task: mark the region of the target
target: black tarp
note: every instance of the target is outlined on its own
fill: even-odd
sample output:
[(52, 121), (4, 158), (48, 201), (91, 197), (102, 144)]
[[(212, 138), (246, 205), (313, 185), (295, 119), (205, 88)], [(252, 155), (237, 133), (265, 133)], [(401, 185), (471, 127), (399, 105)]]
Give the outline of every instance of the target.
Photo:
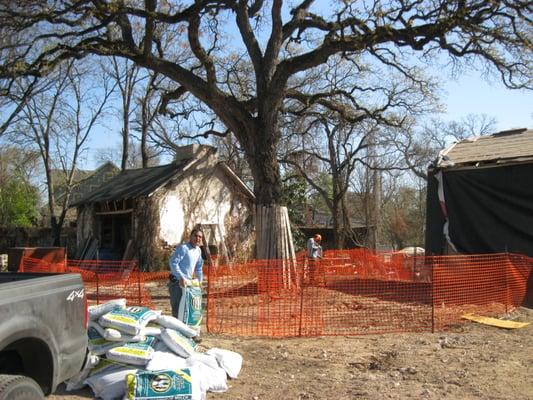
[[(533, 257), (533, 164), (523, 164), (486, 168), (458, 170), (442, 169), (445, 200), (449, 218), (449, 232), (451, 240), (460, 253), (477, 254), (506, 252), (523, 254)], [(445, 239), (443, 233), (444, 218), (438, 199), (438, 183), (434, 176), (439, 170), (430, 171), (428, 181), (426, 231), (426, 253), (439, 255), (445, 253)]]

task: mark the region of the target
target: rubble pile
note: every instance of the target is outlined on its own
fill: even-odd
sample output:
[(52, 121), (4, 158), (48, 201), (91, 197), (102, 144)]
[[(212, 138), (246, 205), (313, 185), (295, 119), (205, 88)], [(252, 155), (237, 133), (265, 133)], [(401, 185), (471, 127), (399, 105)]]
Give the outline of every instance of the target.
[(208, 392), (224, 392), (228, 390), (227, 378), (236, 379), (242, 366), (242, 355), (229, 350), (212, 348), (204, 352), (198, 348), (199, 328), (192, 327), (173, 317), (145, 307), (126, 307), (126, 299), (116, 299), (97, 306), (89, 307), (89, 320), (88, 339), (89, 353), (85, 364), (81, 372), (67, 382), (67, 390), (77, 390), (88, 384), (96, 397), (105, 400), (134, 400), (147, 399), (170, 400), (179, 399), (202, 400), (206, 398)]

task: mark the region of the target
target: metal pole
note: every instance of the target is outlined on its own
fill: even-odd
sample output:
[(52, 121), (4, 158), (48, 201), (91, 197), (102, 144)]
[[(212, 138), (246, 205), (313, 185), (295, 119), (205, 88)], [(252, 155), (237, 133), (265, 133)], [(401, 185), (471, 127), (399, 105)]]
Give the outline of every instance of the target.
[[(299, 275), (301, 280), (299, 285), (300, 289), (300, 307), (299, 328), (299, 337), (303, 336), (302, 335), (302, 329), (303, 309), (303, 294), (305, 285), (303, 277), (303, 268), (302, 267)], [(307, 263), (310, 262), (306, 259), (304, 259), (303, 263)], [(304, 265), (306, 264), (302, 264), (300, 265)]]
[(206, 276), (207, 278), (207, 286), (206, 290), (207, 294), (206, 304), (205, 317), (205, 321), (207, 332), (209, 332), (210, 331), (209, 326), (209, 320), (210, 300), (210, 296), (211, 276), (211, 270), (212, 266), (210, 261), (207, 266), (207, 272)]

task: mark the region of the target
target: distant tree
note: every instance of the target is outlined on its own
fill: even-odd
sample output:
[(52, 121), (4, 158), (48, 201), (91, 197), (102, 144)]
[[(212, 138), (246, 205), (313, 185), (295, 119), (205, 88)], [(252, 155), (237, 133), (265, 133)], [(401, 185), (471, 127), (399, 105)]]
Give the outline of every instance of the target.
[[(130, 140), (128, 147), (128, 158), (126, 166), (126, 169), (133, 169), (150, 167), (160, 165), (159, 150), (151, 147), (144, 151), (148, 154), (147, 160), (147, 164), (143, 166), (143, 158), (140, 144), (136, 141)], [(121, 155), (122, 143), (113, 148), (101, 148), (94, 157), (94, 161), (98, 164), (103, 164), (109, 161), (115, 164), (119, 164), (122, 159)]]
[(116, 57), (111, 57), (111, 67), (106, 69), (107, 72), (116, 83), (120, 96), (121, 131), (120, 132), (122, 140), (121, 153), (122, 155), (120, 165), (121, 170), (125, 170), (128, 164), (130, 137), (130, 122), (135, 112), (135, 106), (134, 99), (136, 87), (142, 78), (140, 75), (140, 69), (135, 63), (128, 60)]
[(30, 152), (10, 145), (5, 145), (0, 151), (0, 226), (7, 226), (28, 227), (36, 225), (39, 215), (38, 211), (40, 198), (38, 188), (31, 183), (32, 175), (38, 171), (37, 164), (38, 154), (34, 152)]
[(243, 151), (235, 137), (232, 135), (228, 135), (224, 137), (213, 137), (211, 142), (218, 150), (218, 157), (227, 164), (239, 177), (243, 181), (251, 188), (253, 188), (253, 180), (249, 166), (247, 162)]
[[(60, 234), (69, 205), (71, 191), (86, 142), (89, 136), (103, 112), (113, 87), (107, 85), (108, 81), (102, 77), (101, 85), (95, 84), (98, 75), (91, 74), (82, 65), (78, 66), (73, 60), (68, 60), (47, 77), (47, 89), (31, 97), (23, 108), (18, 123), (10, 128), (9, 135), (15, 143), (34, 149), (39, 153), (44, 169), (46, 184), (48, 205), (54, 245), (60, 245)], [(60, 185), (62, 194), (60, 201), (56, 197), (56, 189)]]
[(33, 186), (20, 177), (14, 176), (1, 183), (0, 188), (0, 226), (30, 227), (36, 225), (39, 217), (38, 207), (39, 201), (39, 191), (37, 187)]
[(480, 136), (495, 133), (496, 125), (496, 119), (485, 114), (469, 114), (456, 121), (446, 121), (436, 118), (430, 120), (420, 125), (413, 123), (408, 126), (404, 129), (395, 133), (395, 140), (392, 141), (411, 171), (417, 176), (422, 179), (427, 179), (427, 167), (437, 158), (439, 151), (444, 149), (452, 143), (459, 141), (471, 136)]
[(426, 191), (424, 186), (412, 187), (402, 185), (389, 197), (389, 201), (385, 202), (383, 212), (383, 232), (386, 240), (396, 249), (401, 249), (408, 246), (418, 246), (423, 247), (424, 241)]

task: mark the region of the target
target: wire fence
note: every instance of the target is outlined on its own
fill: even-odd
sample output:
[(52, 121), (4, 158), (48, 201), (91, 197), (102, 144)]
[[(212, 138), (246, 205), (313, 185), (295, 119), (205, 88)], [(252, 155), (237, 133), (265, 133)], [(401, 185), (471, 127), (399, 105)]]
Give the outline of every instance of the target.
[[(441, 256), (407, 256), (400, 253), (374, 253), (365, 249), (328, 251), (322, 260), (314, 262), (300, 255), (295, 261), (281, 260), (257, 260), (242, 264), (209, 266), (205, 272), (205, 321), (208, 332), (245, 336), (287, 337), (329, 335), (359, 335), (392, 332), (441, 331), (463, 322), (461, 318), (466, 312), (497, 317), (531, 300), (533, 289), (533, 259), (522, 255), (507, 254)], [(159, 301), (169, 304), (167, 288), (168, 272), (139, 272), (135, 262), (85, 261), (66, 260), (63, 267), (52, 265), (41, 260), (23, 258), (23, 270), (31, 272), (56, 271), (77, 272), (82, 275), (89, 300), (99, 302), (123, 296), (129, 303), (153, 307)]]

